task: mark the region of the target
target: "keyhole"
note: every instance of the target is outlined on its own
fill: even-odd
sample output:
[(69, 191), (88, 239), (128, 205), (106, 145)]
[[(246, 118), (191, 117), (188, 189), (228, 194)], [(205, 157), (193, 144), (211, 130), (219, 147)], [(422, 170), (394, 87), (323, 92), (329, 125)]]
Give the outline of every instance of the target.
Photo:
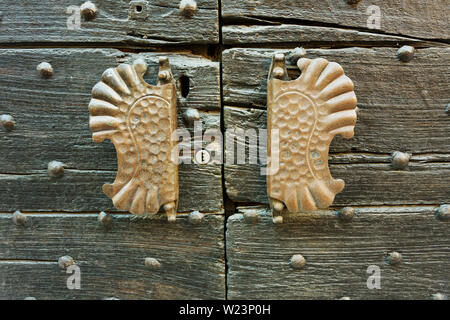
[(185, 75), (181, 75), (179, 78), (178, 83), (179, 81), (179, 86), (181, 93), (182, 97), (186, 98), (189, 94), (190, 88), (190, 81), (189, 77)]

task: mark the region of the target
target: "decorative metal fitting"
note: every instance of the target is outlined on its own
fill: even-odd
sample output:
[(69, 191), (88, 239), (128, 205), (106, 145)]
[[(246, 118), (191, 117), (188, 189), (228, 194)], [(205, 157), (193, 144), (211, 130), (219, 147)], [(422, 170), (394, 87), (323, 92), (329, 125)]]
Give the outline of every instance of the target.
[(102, 189), (106, 195), (111, 198), (115, 207), (120, 210), (125, 210), (137, 215), (146, 216), (157, 213), (163, 207), (170, 221), (175, 221), (178, 202), (178, 164), (177, 159), (172, 159), (172, 151), (176, 149), (177, 142), (173, 135), (177, 127), (177, 98), (175, 84), (168, 58), (160, 57), (159, 62), (160, 74), (165, 74), (165, 77), (159, 77), (158, 86), (149, 85), (142, 79), (147, 70), (147, 63), (142, 59), (136, 60), (132, 65), (122, 64), (115, 68), (107, 69), (102, 76), (102, 81), (96, 84), (92, 91), (92, 99), (89, 104), (90, 120), (90, 127), (93, 132), (93, 141), (102, 143), (106, 138), (112, 141), (116, 149), (118, 161), (118, 170), (116, 178), (113, 184), (105, 184)]
[(282, 222), (281, 214), (286, 207), (289, 212), (305, 212), (328, 208), (333, 202), (336, 194), (342, 191), (345, 185), (343, 180), (334, 180), (331, 176), (328, 165), (328, 156), (329, 146), (334, 136), (339, 134), (347, 139), (353, 137), (356, 120), (356, 106), (357, 100), (354, 90), (353, 82), (344, 74), (344, 70), (339, 64), (319, 58), (314, 60), (303, 58), (298, 60), (297, 65), (302, 72), (300, 77), (293, 81), (289, 81), (284, 54), (275, 54), (269, 73), (268, 86), (268, 115), (267, 119), (268, 137), (268, 147), (267, 184), (269, 200), (276, 224)]

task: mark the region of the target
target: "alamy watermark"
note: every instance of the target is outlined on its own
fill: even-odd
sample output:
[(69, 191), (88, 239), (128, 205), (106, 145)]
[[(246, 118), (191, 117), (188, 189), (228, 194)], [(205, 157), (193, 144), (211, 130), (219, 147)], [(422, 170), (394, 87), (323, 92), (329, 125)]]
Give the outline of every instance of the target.
[(66, 272), (67, 274), (71, 274), (67, 279), (66, 284), (68, 289), (71, 290), (80, 290), (81, 288), (81, 271), (80, 267), (74, 264), (67, 267)]
[(370, 275), (367, 280), (366, 283), (368, 289), (370, 290), (377, 289), (381, 289), (381, 270), (379, 266), (374, 265), (370, 265), (367, 269), (366, 273)]

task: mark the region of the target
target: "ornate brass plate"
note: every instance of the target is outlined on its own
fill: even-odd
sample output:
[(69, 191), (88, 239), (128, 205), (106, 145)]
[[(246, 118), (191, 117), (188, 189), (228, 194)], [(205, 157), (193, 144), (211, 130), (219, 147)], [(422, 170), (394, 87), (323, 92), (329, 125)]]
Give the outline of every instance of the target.
[[(278, 170), (267, 176), (268, 196), (274, 216), (274, 222), (282, 222), (281, 212), (286, 208), (291, 212), (306, 212), (326, 208), (332, 204), (336, 194), (342, 191), (345, 184), (343, 180), (336, 180), (331, 177), (328, 165), (328, 158), (329, 146), (335, 135), (339, 134), (346, 138), (353, 138), (356, 119), (356, 98), (352, 81), (347, 77), (339, 64), (322, 59), (299, 59), (297, 64), (301, 71), (301, 76), (295, 80), (289, 81), (284, 54), (276, 54), (271, 65), (268, 82), (268, 152), (269, 166), (273, 166), (273, 161), (278, 161)], [(277, 151), (271, 148), (273, 135), (277, 132), (279, 141)]]
[(125, 210), (137, 215), (145, 215), (155, 214), (163, 207), (168, 216), (169, 221), (175, 220), (178, 201), (178, 164), (171, 156), (177, 142), (172, 140), (172, 133), (177, 129), (177, 101), (176, 88), (168, 58), (162, 56), (159, 60), (158, 86), (148, 85), (143, 78), (147, 70), (147, 63), (141, 59), (135, 61), (132, 65), (122, 64), (115, 68), (107, 69), (102, 76), (102, 81), (96, 84), (92, 91), (92, 99), (89, 104), (90, 120), (90, 127), (93, 132), (93, 141), (102, 142), (106, 139), (111, 139), (116, 149), (118, 161), (118, 170), (116, 178), (113, 184), (105, 184), (102, 189), (106, 195), (111, 198), (115, 207), (120, 210)]

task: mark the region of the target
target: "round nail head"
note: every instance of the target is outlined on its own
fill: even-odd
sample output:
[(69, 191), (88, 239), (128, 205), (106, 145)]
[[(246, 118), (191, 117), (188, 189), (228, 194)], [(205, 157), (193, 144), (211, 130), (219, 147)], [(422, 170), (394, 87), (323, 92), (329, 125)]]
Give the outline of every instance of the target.
[(433, 299), (431, 300), (448, 300), (448, 297), (446, 295), (439, 293), (435, 293), (437, 294), (433, 294), (431, 298)]
[(98, 217), (98, 221), (103, 224), (108, 225), (112, 223), (112, 217), (111, 215), (106, 213), (102, 211), (102, 212), (99, 213)]
[(50, 161), (48, 165), (48, 175), (51, 177), (62, 177), (64, 174), (65, 166), (62, 162), (56, 161)]
[(66, 269), (70, 266), (75, 264), (75, 262), (73, 258), (69, 256), (63, 256), (58, 259), (59, 268), (60, 267), (62, 269)]
[(194, 211), (190, 213), (188, 218), (190, 223), (193, 224), (199, 224), (203, 221), (204, 215), (198, 211)]
[(410, 154), (397, 151), (392, 154), (392, 161), (391, 163), (393, 168), (399, 170), (403, 170), (407, 168), (408, 166), (411, 155)]
[(296, 254), (291, 257), (290, 264), (293, 269), (302, 269), (306, 264), (306, 259), (300, 254)]
[(437, 208), (435, 212), (436, 218), (442, 221), (446, 221), (450, 220), (450, 205), (448, 204), (444, 204)]
[(26, 221), (26, 217), (21, 211), (17, 210), (18, 211), (15, 211), (12, 217), (13, 222), (17, 225), (25, 225)]
[(243, 213), (243, 215), (246, 221), (251, 222), (255, 222), (259, 221), (260, 217), (257, 211), (258, 210), (251, 210)]
[(6, 131), (10, 131), (14, 129), (15, 127), (15, 122), (14, 118), (11, 115), (5, 114), (1, 115), (0, 116), (0, 123), (2, 124)]
[(37, 67), (37, 71), (44, 77), (51, 77), (53, 74), (53, 69), (50, 63), (46, 62), (41, 62)]
[(339, 211), (339, 217), (341, 221), (348, 222), (352, 221), (355, 215), (355, 209), (350, 207), (344, 207), (343, 209)]
[(188, 108), (183, 114), (183, 119), (189, 124), (191, 124), (195, 122), (200, 120), (200, 115), (198, 110), (194, 108)]
[(390, 252), (387, 258), (390, 265), (398, 265), (402, 263), (402, 255), (398, 252)]
[(156, 270), (160, 268), (161, 266), (161, 265), (157, 259), (153, 258), (145, 258), (145, 262), (144, 262), (146, 267), (151, 270)]
[(181, 13), (185, 16), (191, 18), (189, 17), (193, 17), (197, 9), (197, 5), (196, 1), (192, 0), (181, 0), (179, 8)]
[(87, 1), (80, 6), (80, 11), (84, 19), (88, 21), (94, 19), (96, 16), (98, 12), (98, 11), (95, 5), (91, 1)]
[(405, 45), (406, 46), (402, 46), (397, 52), (397, 56), (400, 61), (404, 62), (408, 62), (412, 60), (414, 56), (415, 48), (411, 46)]

